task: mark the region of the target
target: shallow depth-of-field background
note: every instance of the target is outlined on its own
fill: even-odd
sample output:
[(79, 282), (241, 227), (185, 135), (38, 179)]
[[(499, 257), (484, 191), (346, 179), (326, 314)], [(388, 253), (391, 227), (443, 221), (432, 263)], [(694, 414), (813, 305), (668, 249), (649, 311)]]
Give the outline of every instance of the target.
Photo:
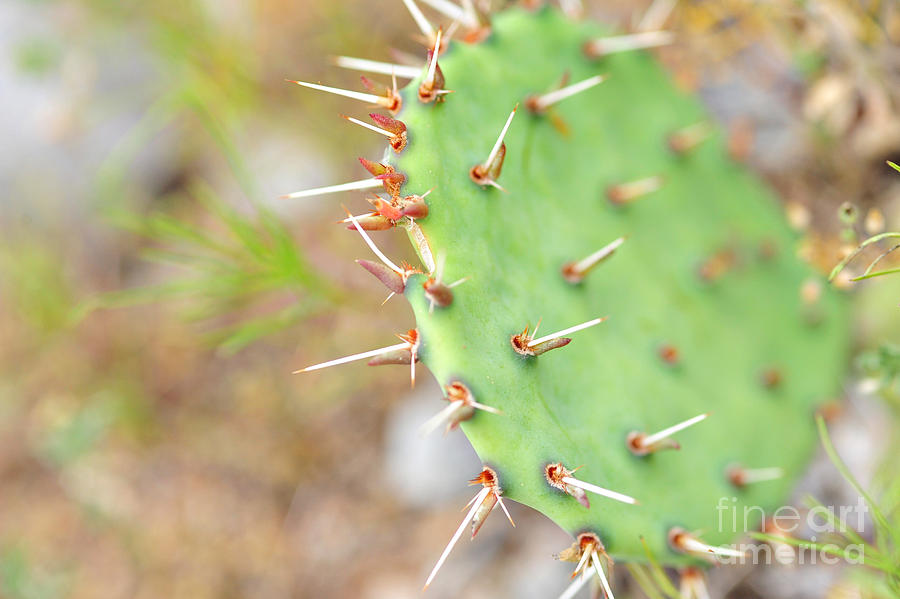
[[(394, 61), (391, 49), (424, 56), (402, 2), (348, 0), (6, 0), (0, 4), (0, 470), (0, 598), (418, 597), (425, 576), (458, 521), (478, 460), (460, 433), (420, 439), (416, 427), (438, 409), (439, 390), (422, 368), (415, 393), (401, 373), (356, 365), (297, 377), (290, 371), (321, 360), (384, 345), (386, 337), (413, 322), (406, 302), (394, 300), (379, 308), (384, 290), (351, 260), (365, 255), (359, 239), (335, 225), (342, 202), (361, 209), (360, 194), (291, 201), (277, 199), (283, 192), (362, 178), (354, 157), (380, 153), (383, 140), (339, 118), (359, 106), (285, 83), (296, 77), (358, 89), (357, 75), (331, 66), (335, 53)], [(750, 166), (780, 192), (791, 220), (808, 235), (800, 251), (826, 271), (868, 233), (900, 229), (900, 175), (884, 164), (900, 158), (900, 4), (877, 0), (684, 2), (677, 3), (668, 24), (680, 36), (677, 45), (656, 52), (681, 86), (697, 91)], [(900, 275), (849, 286), (854, 298), (855, 360), (840, 413), (832, 423), (837, 446), (859, 478), (873, 484), (897, 479), (896, 446), (900, 351), (886, 344), (900, 340)], [(517, 530), (492, 517), (475, 543), (462, 542), (428, 597), (554, 597), (565, 587), (570, 566), (551, 559), (570, 539), (539, 515), (514, 505)], [(853, 573), (839, 567), (793, 568), (719, 570), (712, 575), (713, 591), (738, 597), (853, 597)], [(850, 489), (826, 460), (812, 468), (802, 490), (837, 503)], [(650, 3), (597, 0), (586, 5), (590, 16), (627, 27)], [(379, 239), (395, 260), (413, 253), (400, 234)], [(859, 217), (851, 224), (844, 202), (852, 203)]]

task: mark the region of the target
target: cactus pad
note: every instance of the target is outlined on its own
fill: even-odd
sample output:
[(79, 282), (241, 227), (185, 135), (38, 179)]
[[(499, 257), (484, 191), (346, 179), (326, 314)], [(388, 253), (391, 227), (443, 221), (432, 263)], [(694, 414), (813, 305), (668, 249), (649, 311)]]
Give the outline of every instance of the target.
[[(845, 359), (846, 334), (842, 300), (826, 290), (811, 304), (799, 291), (812, 272), (795, 255), (795, 239), (770, 191), (727, 157), (723, 137), (715, 132), (687, 152), (674, 152), (671, 134), (707, 119), (698, 100), (678, 91), (648, 52), (627, 52), (591, 59), (582, 51), (586, 41), (611, 34), (596, 24), (573, 21), (550, 8), (533, 11), (509, 9), (493, 17), (490, 36), (474, 44), (451, 42), (438, 61), (449, 94), (425, 104), (417, 95), (427, 72), (402, 89), (403, 107), (395, 117), (406, 124), (409, 146), (386, 160), (404, 177), (403, 194), (422, 194), (430, 189), (427, 217), (416, 220), (433, 256), (445, 256), (443, 280), (467, 279), (444, 306), (432, 306), (423, 286), (429, 275), (415, 274), (405, 279), (405, 295), (415, 311), (419, 358), (443, 386), (462, 382), (478, 402), (502, 410), (501, 415), (475, 409), (461, 427), (481, 458), (497, 475), (504, 497), (532, 506), (574, 536), (587, 532), (597, 534), (613, 559), (644, 561), (643, 538), (661, 563), (683, 566), (697, 559), (670, 547), (670, 530), (702, 531), (703, 540), (715, 545), (735, 542), (730, 511), (722, 529), (716, 507), (724, 496), (739, 511), (747, 504), (770, 510), (784, 502), (815, 445), (813, 410), (836, 391)], [(578, 478), (637, 498), (638, 506), (590, 494), (590, 508), (547, 482), (546, 466), (557, 463), (578, 471)], [(516, 353), (510, 339), (541, 321), (541, 335), (599, 317), (609, 317), (603, 324), (571, 334), (570, 344), (535, 356)], [(675, 435), (682, 449), (639, 456), (628, 450), (626, 439), (632, 431), (654, 432), (707, 411), (709, 418)], [(496, 181), (506, 191), (474, 182), (469, 170), (484, 161), (512, 108), (520, 107), (505, 137), (505, 159)], [(607, 80), (537, 113), (528, 109), (529, 98), (601, 74)], [(624, 236), (625, 242), (578, 282), (567, 281), (560, 268)], [(732, 465), (782, 469), (782, 478), (738, 486), (727, 470)], [(640, 180), (650, 187), (631, 201), (621, 184)]]

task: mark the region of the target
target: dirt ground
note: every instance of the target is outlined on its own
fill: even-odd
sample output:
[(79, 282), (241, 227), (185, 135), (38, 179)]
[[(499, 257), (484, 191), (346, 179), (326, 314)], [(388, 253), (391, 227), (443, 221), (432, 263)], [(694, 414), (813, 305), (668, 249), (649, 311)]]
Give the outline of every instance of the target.
[[(0, 6), (0, 122), (5, 133), (0, 155), (0, 348), (0, 598), (43, 598), (420, 597), (422, 581), (457, 524), (479, 462), (461, 433), (421, 440), (416, 429), (437, 407), (438, 389), (422, 366), (414, 393), (402, 369), (354, 367), (297, 377), (289, 374), (303, 364), (392, 342), (392, 333), (411, 327), (411, 311), (397, 299), (376, 310), (383, 292), (352, 265), (358, 243), (334, 233), (336, 199), (290, 205), (275, 199), (286, 191), (353, 179), (354, 156), (376, 146), (370, 135), (341, 123), (333, 100), (295, 92), (283, 79), (297, 77), (353, 85), (354, 76), (332, 68), (327, 56), (342, 53), (390, 60), (389, 46), (421, 53), (402, 3), (162, 0), (152, 3), (61, 0), (41, 2), (11, 0)], [(668, 23), (681, 42), (657, 53), (679, 84), (700, 94), (717, 122), (732, 132), (736, 152), (778, 191), (793, 222), (808, 232), (804, 255), (826, 270), (867, 233), (900, 229), (900, 176), (883, 163), (900, 157), (900, 8), (865, 2), (731, 2), (679, 2)], [(279, 215), (309, 262), (337, 292), (310, 291), (311, 310), (236, 352), (217, 344), (222, 328), (291, 303), (294, 295), (267, 292), (265, 302), (208, 315), (191, 295), (91, 310), (92, 300), (107, 293), (179, 279), (185, 269), (151, 259), (162, 244), (121, 226), (123, 212), (145, 217), (159, 209), (218, 234), (223, 227), (191, 193), (197, 180), (249, 219), (251, 195)], [(527, 507), (511, 506), (517, 529), (493, 517), (474, 543), (462, 542), (428, 597), (555, 597), (565, 587), (570, 567), (550, 558), (571, 542), (566, 534)], [(860, 371), (852, 369), (843, 415), (835, 422), (837, 444), (861, 479), (871, 479), (891, 438), (894, 408), (856, 389)], [(714, 597), (854, 597), (842, 569), (817, 567), (712, 573)], [(862, 286), (855, 324), (859, 351), (899, 338), (898, 282), (886, 279)], [(821, 458), (801, 488), (823, 497), (840, 497), (847, 488)], [(648, 3), (588, 2), (588, 14), (627, 27)], [(838, 215), (843, 203), (853, 203), (861, 217), (849, 226)], [(413, 255), (400, 236), (386, 242), (392, 256)], [(618, 568), (620, 596), (641, 596)]]

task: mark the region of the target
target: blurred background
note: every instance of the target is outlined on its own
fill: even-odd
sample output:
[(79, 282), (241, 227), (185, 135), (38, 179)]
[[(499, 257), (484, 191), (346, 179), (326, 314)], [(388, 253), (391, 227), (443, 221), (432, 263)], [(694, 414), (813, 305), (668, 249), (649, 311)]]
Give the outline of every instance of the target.
[[(355, 157), (380, 154), (383, 140), (338, 118), (341, 112), (360, 116), (361, 106), (284, 82), (298, 78), (358, 90), (358, 75), (335, 68), (329, 57), (340, 54), (392, 61), (425, 54), (403, 3), (352, 0), (4, 0), (0, 4), (0, 506), (0, 597), (16, 599), (155, 597), (419, 597), (422, 582), (457, 524), (479, 462), (461, 433), (422, 439), (416, 428), (439, 408), (440, 391), (422, 367), (415, 393), (398, 373), (359, 366), (296, 377), (290, 371), (324, 359), (393, 343), (393, 333), (412, 327), (412, 313), (403, 301), (382, 302), (384, 288), (352, 263), (364, 251), (356, 237), (339, 233), (340, 204), (362, 208), (361, 193), (293, 201), (277, 199), (290, 191), (362, 178)], [(867, 235), (900, 228), (900, 177), (884, 161), (900, 161), (900, 4), (893, 0), (713, 1), (655, 2), (679, 43), (656, 52), (680, 86), (700, 94), (716, 121), (731, 134), (733, 154), (777, 189), (793, 225), (807, 234), (801, 252), (826, 272)], [(833, 425), (835, 441), (855, 474), (868, 484), (897, 480), (895, 416), (900, 400), (900, 276), (853, 284), (857, 360)], [(515, 505), (516, 531), (491, 518), (475, 543), (462, 542), (429, 597), (556, 597), (567, 584), (570, 565), (550, 559), (571, 540), (540, 515)], [(716, 597), (860, 597), (853, 573), (839, 567), (715, 571), (710, 582)], [(587, 14), (628, 30), (644, 15), (651, 2), (587, 1)], [(827, 501), (850, 491), (828, 461), (820, 459), (799, 491)], [(412, 259), (410, 244), (399, 234), (380, 238), (391, 257)], [(620, 569), (622, 596), (642, 597)]]

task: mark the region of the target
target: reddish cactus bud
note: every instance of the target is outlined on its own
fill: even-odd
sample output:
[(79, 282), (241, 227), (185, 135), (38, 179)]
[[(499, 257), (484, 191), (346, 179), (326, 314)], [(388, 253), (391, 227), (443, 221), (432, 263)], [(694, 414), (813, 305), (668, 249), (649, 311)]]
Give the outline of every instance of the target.
[(379, 280), (392, 292), (396, 294), (402, 294), (405, 289), (405, 280), (403, 276), (390, 268), (382, 264), (366, 260), (357, 260), (356, 262)]
[(393, 87), (377, 85), (364, 76), (361, 76), (361, 82), (368, 90), (374, 94), (379, 96), (377, 103), (378, 104), (394, 114), (398, 113), (402, 106), (402, 98), (399, 94), (396, 88), (396, 82)]
[(444, 76), (438, 63), (438, 55), (441, 47), (442, 31), (439, 29), (433, 49), (428, 51), (428, 61), (429, 67), (425, 78), (419, 88), (418, 93), (419, 100), (424, 103), (443, 101), (443, 95), (449, 92), (444, 89), (445, 81)]
[(387, 202), (380, 198), (373, 199), (368, 200), (371, 202), (378, 214), (387, 219), (394, 221), (400, 220), (403, 216), (403, 214), (399, 208), (392, 203)]
[(511, 343), (515, 351), (521, 355), (536, 356), (556, 348), (562, 347), (571, 342), (570, 338), (565, 337), (565, 335), (598, 325), (606, 320), (606, 317), (601, 317), (582, 323), (542, 337), (538, 339), (534, 339), (540, 323), (535, 327), (535, 331), (529, 334), (529, 328), (527, 327), (519, 334), (511, 336)]
[(681, 358), (680, 353), (677, 347), (669, 343), (665, 343), (659, 347), (658, 352), (659, 357), (663, 360), (663, 362), (671, 366), (674, 366), (679, 364)]
[(506, 144), (502, 143), (495, 156), (489, 165), (483, 164), (476, 165), (470, 169), (470, 178), (476, 183), (480, 185), (493, 185), (500, 176), (506, 152)]
[(400, 153), (406, 146), (408, 142), (407, 131), (407, 127), (402, 121), (376, 113), (370, 113), (370, 117), (384, 130), (393, 134), (389, 141), (392, 148), (396, 153)]
[(371, 173), (376, 179), (381, 180), (385, 190), (392, 198), (398, 195), (401, 187), (407, 178), (401, 173), (396, 172), (393, 166), (368, 160), (360, 157), (359, 161), (365, 169)]
[[(356, 217), (357, 222), (364, 231), (376, 231), (387, 230), (395, 226), (395, 223), (391, 220), (379, 214), (373, 214)], [(348, 230), (355, 230), (354, 224), (350, 223), (346, 225)], [(342, 222), (347, 222), (347, 220), (343, 220)]]
[(374, 176), (384, 175), (385, 174), (395, 172), (392, 166), (368, 160), (361, 157), (357, 159), (363, 167)]
[(446, 307), (452, 304), (454, 296), (450, 287), (442, 282), (434, 278), (430, 278), (423, 283), (426, 296), (433, 304), (439, 307)]
[(405, 175), (401, 173), (394, 172), (374, 177), (382, 181), (384, 189), (392, 198), (398, 196), (401, 188), (406, 179)]
[(709, 283), (715, 282), (737, 265), (737, 254), (732, 248), (727, 248), (717, 252), (703, 262), (698, 269), (698, 275), (702, 281)]
[(763, 371), (760, 376), (760, 381), (765, 388), (768, 389), (773, 390), (780, 386), (783, 380), (783, 376), (780, 370), (775, 367), (770, 367)]
[(404, 197), (401, 201), (402, 208), (400, 210), (403, 216), (413, 219), (425, 218), (428, 214), (429, 210), (423, 196), (412, 195)]
[(585, 490), (579, 487), (567, 483), (562, 479), (571, 477), (574, 471), (566, 468), (560, 463), (548, 464), (545, 469), (545, 476), (549, 484), (553, 487), (563, 491), (576, 499), (580, 504), (586, 508), (590, 508), (590, 503), (587, 497)]
[(407, 130), (407, 126), (402, 121), (383, 115), (376, 113), (370, 113), (369, 116), (382, 128), (396, 135), (406, 134)]

